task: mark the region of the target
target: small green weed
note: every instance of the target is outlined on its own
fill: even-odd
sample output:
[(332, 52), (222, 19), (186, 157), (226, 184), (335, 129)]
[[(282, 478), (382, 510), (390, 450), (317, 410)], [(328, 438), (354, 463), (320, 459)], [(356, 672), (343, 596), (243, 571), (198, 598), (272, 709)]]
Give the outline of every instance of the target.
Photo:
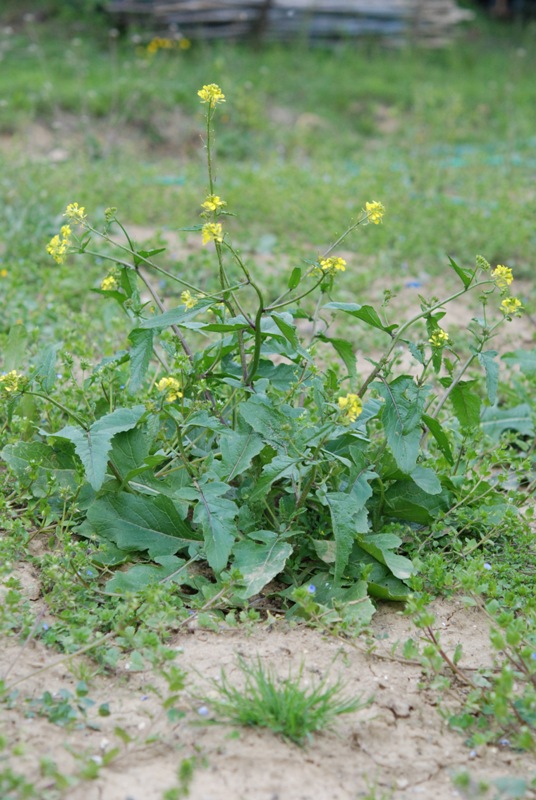
[(272, 667), (263, 665), (260, 659), (250, 665), (241, 657), (237, 662), (245, 681), (243, 688), (232, 685), (223, 669), (219, 680), (211, 681), (211, 687), (218, 697), (205, 697), (204, 702), (213, 709), (217, 721), (241, 726), (266, 728), (288, 740), (300, 745), (310, 742), (313, 734), (331, 727), (339, 715), (355, 712), (366, 705), (359, 698), (343, 697), (341, 681), (329, 685), (326, 678), (312, 688), (301, 688), (300, 683), (303, 671), (303, 666), (296, 677), (279, 678)]

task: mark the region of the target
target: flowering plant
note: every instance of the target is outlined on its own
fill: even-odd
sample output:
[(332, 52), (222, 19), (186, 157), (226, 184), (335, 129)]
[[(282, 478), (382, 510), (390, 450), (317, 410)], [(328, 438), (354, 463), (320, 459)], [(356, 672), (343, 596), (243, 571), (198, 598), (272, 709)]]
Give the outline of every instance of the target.
[[(70, 483), (79, 534), (92, 539), (103, 564), (139, 560), (152, 560), (155, 569), (127, 579), (121, 570), (108, 580), (107, 591), (120, 591), (148, 580), (175, 580), (191, 592), (214, 593), (222, 580), (232, 576), (234, 602), (242, 605), (271, 585), (282, 603), (291, 604), (294, 589), (313, 586), (315, 609), (324, 608), (327, 620), (336, 620), (342, 605), (346, 621), (366, 624), (374, 610), (368, 595), (398, 600), (406, 598), (414, 564), (400, 550), (411, 526), (428, 525), (460, 498), (453, 476), (460, 470), (460, 452), (469, 431), (479, 424), (482, 406), (496, 398), (498, 365), (487, 343), (499, 326), (521, 312), (521, 302), (508, 294), (513, 278), (510, 268), (499, 265), (493, 270), (481, 256), (471, 270), (449, 261), (462, 286), (443, 300), (421, 298), (421, 309), (403, 323), (390, 322), (370, 304), (335, 302), (329, 296), (349, 265), (337, 249), (359, 226), (382, 223), (386, 212), (380, 201), (366, 201), (363, 210), (334, 243), (305, 266), (294, 266), (280, 295), (271, 298), (232, 242), (226, 224), (227, 204), (216, 191), (213, 123), (218, 105), (227, 99), (218, 85), (208, 83), (198, 93), (206, 112), (207, 194), (200, 206), (199, 243), (213, 248), (217, 275), (214, 284), (164, 269), (154, 258), (162, 251), (137, 249), (113, 208), (106, 210), (103, 224), (92, 224), (85, 208), (71, 202), (65, 211), (68, 222), (46, 247), (57, 264), (72, 254), (103, 257), (113, 264), (96, 291), (119, 306), (132, 322), (128, 350), (107, 361), (113, 391), (86, 416), (74, 413), (54, 399), (52, 385), (38, 368), (24, 380), (17, 372), (0, 377), (0, 389), (12, 404), (22, 393), (48, 399), (73, 423), (43, 433), (50, 449), (70, 447), (73, 467), (82, 467), (81, 478)], [(468, 359), (460, 360), (453, 337), (441, 327), (447, 305), (472, 290), (480, 293), (483, 314), (470, 327), (474, 340)], [(383, 353), (364, 374), (348, 341), (327, 335), (326, 318), (343, 315), (355, 325), (368, 326), (386, 341)], [(179, 286), (179, 305), (166, 304), (151, 279), (156, 272)], [(396, 374), (399, 349), (409, 348), (416, 366), (412, 374)], [(488, 399), (465, 376), (475, 364), (484, 367)], [(334, 347), (334, 363), (319, 364), (315, 351), (318, 340)], [(196, 561), (207, 562), (212, 579), (191, 568)], [(503, 298), (495, 320), (490, 309), (496, 292)], [(447, 429), (441, 418), (446, 407), (457, 423)], [(111, 236), (112, 227), (126, 235), (124, 245)], [(302, 320), (312, 324), (312, 333), (303, 335)], [(318, 299), (313, 311), (307, 302), (315, 293)]]

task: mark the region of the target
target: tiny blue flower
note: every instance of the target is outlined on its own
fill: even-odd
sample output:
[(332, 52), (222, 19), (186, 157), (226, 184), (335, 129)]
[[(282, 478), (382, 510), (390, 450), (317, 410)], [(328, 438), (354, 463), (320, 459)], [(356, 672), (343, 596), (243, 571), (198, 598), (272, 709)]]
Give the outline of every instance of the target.
[(310, 584), (307, 588), (307, 591), (311, 594), (315, 594), (316, 590), (316, 588), (314, 584)]
[(207, 707), (205, 706), (200, 706), (202, 707), (198, 708), (198, 714), (203, 717), (207, 717), (209, 715), (209, 711)]
[(43, 631), (45, 631), (49, 630), (49, 625), (47, 623), (43, 623), (42, 628)]
[(531, 659), (536, 661), (536, 652), (532, 652), (534, 653), (531, 653)]
[(487, 562), (483, 565), (485, 570), (491, 570), (492, 568), (491, 564), (490, 564)]

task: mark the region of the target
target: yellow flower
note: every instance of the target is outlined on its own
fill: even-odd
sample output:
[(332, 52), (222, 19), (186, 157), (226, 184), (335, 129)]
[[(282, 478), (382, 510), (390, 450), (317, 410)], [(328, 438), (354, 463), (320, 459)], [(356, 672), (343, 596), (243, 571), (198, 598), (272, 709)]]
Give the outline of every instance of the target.
[(119, 287), (116, 277), (112, 273), (103, 279), (101, 283), (101, 287), (100, 288), (104, 291), (113, 291), (118, 289)]
[(184, 305), (187, 310), (195, 307), (198, 302), (198, 298), (192, 296), (189, 290), (186, 290), (181, 293), (180, 298)]
[(21, 388), (25, 380), (23, 375), (15, 370), (13, 370), (0, 376), (0, 390), (8, 394), (15, 393)]
[(347, 423), (351, 423), (355, 421), (362, 412), (363, 408), (361, 398), (355, 394), (347, 394), (349, 395), (339, 397), (338, 400), (339, 409), (344, 412), (344, 416), (343, 421)]
[(8, 276), (8, 270), (4, 268), (3, 267), (0, 271), (0, 277), (5, 278)]
[(513, 274), (511, 269), (503, 265), (499, 265), (492, 271), (491, 276), (495, 281), (496, 284), (499, 289), (506, 289), (513, 281)]
[(366, 202), (365, 207), (365, 212), (367, 216), (368, 221), (378, 225), (382, 220), (385, 212), (385, 208), (381, 202), (373, 201), (371, 202)]
[(202, 240), (204, 245), (211, 241), (219, 243), (223, 242), (223, 231), (221, 223), (206, 223), (202, 228)]
[(336, 271), (346, 271), (346, 262), (343, 258), (337, 257), (331, 257), (326, 259), (322, 259), (319, 261), (320, 267), (323, 273), (331, 274), (335, 274)]
[(221, 200), (220, 196), (214, 195), (208, 195), (201, 207), (207, 211), (211, 211), (212, 212), (217, 211), (221, 208), (226, 205), (226, 202)]
[(51, 239), (46, 248), (47, 251), (54, 259), (59, 264), (63, 263), (65, 255), (70, 244), (70, 238), (69, 238), (71, 231), (70, 226), (66, 225), (61, 228), (62, 239), (57, 234)]
[(212, 109), (218, 102), (225, 102), (225, 96), (218, 85), (214, 84), (207, 84), (209, 85), (204, 85), (202, 89), (198, 91), (198, 95), (201, 99), (201, 103), (208, 103)]
[(432, 347), (438, 349), (444, 347), (449, 341), (449, 336), (447, 332), (440, 328), (436, 329), (428, 340)]
[(183, 394), (180, 390), (180, 384), (174, 377), (164, 377), (155, 385), (159, 392), (167, 392), (166, 399), (167, 402), (172, 402), (177, 399), (183, 397)]
[(191, 48), (191, 42), (189, 39), (185, 38), (181, 38), (178, 43), (179, 48), (182, 50), (186, 50)]
[(72, 220), (75, 224), (79, 224), (83, 222), (86, 218), (85, 209), (84, 207), (79, 207), (78, 203), (75, 202), (68, 205), (63, 215)]
[(521, 301), (517, 298), (513, 297), (506, 297), (501, 303), (500, 308), (505, 316), (520, 316), (522, 312), (523, 308)]

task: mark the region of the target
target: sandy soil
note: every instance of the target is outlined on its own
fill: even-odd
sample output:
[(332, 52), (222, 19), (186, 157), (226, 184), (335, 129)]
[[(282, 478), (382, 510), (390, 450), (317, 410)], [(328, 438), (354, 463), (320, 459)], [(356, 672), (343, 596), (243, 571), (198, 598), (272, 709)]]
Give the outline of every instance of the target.
[[(452, 783), (452, 776), (467, 769), (475, 779), (515, 776), (528, 778), (536, 772), (533, 756), (514, 752), (507, 746), (488, 746), (470, 750), (460, 735), (448, 729), (439, 712), (437, 694), (426, 687), (420, 667), (390, 657), (395, 644), (417, 633), (398, 605), (385, 603), (377, 610), (372, 627), (377, 646), (376, 655), (367, 654), (365, 640), (341, 641), (301, 625), (293, 627), (283, 621), (236, 630), (231, 628), (215, 633), (193, 627), (178, 634), (172, 644), (177, 648), (176, 664), (188, 672), (187, 684), (177, 706), (186, 714), (175, 724), (169, 723), (151, 686), (165, 692), (165, 683), (150, 672), (131, 672), (124, 660), (112, 676), (97, 675), (91, 680), (89, 696), (96, 704), (109, 703), (111, 715), (101, 719), (92, 708), (87, 718), (96, 728), (85, 725), (68, 731), (39, 716), (28, 718), (28, 701), (48, 691), (56, 695), (62, 689), (75, 694), (81, 657), (58, 663), (59, 654), (32, 640), (23, 647), (14, 637), (3, 641), (0, 653), (0, 677), (20, 693), (12, 708), (0, 707), (0, 734), (6, 737), (10, 747), (23, 744), (23, 754), (12, 758), (12, 768), (40, 786), (44, 796), (53, 781), (39, 776), (39, 760), (44, 757), (54, 760), (62, 774), (76, 776), (84, 759), (100, 760), (105, 752), (119, 745), (122, 753), (92, 781), (81, 781), (64, 793), (69, 800), (161, 800), (164, 791), (177, 785), (177, 769), (183, 759), (195, 757), (196, 766), (189, 796), (195, 800), (352, 800), (363, 797), (438, 800), (460, 797)], [(208, 725), (199, 712), (202, 702), (195, 696), (213, 691), (208, 679), (218, 677), (222, 668), (232, 682), (241, 680), (237, 656), (270, 664), (283, 679), (303, 667), (302, 682), (310, 685), (325, 678), (344, 681), (347, 693), (372, 701), (367, 707), (338, 719), (332, 731), (320, 733), (304, 748), (283, 742), (268, 730), (236, 729), (226, 725)], [(486, 622), (477, 608), (466, 609), (460, 601), (440, 601), (434, 607), (444, 646), (451, 653), (459, 641), (464, 647), (463, 666), (471, 669), (490, 662)], [(31, 567), (16, 570), (37, 614), (45, 610)], [(132, 742), (125, 746), (113, 731), (118, 725), (132, 737)], [(457, 703), (459, 695), (443, 698), (446, 704)], [(155, 743), (147, 745), (145, 739), (154, 733)], [(375, 786), (376, 795), (366, 794)]]

